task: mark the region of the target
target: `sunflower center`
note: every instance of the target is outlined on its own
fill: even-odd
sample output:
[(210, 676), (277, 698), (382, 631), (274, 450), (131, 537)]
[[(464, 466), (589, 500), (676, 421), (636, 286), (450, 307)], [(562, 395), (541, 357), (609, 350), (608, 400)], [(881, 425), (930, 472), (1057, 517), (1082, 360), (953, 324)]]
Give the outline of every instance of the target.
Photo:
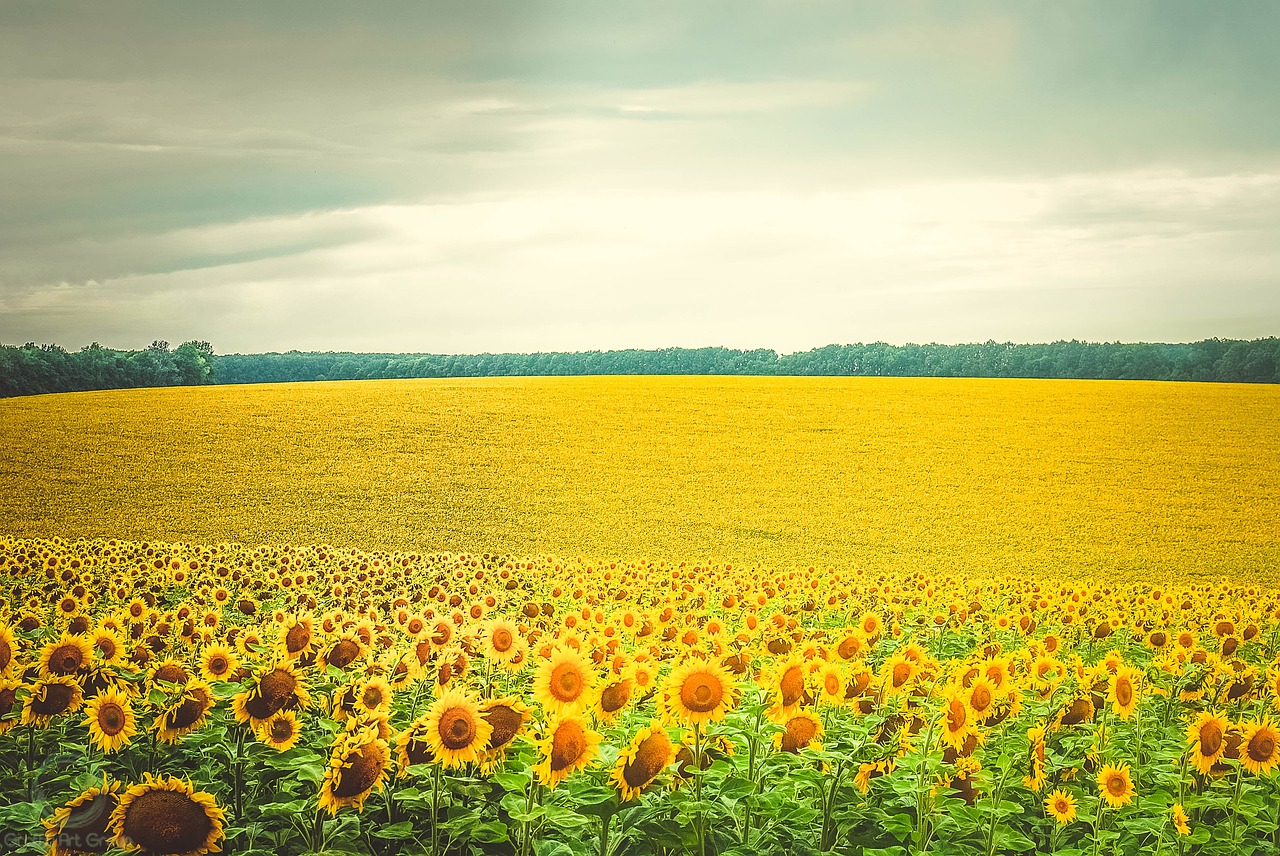
[(1122, 775), (1115, 773), (1108, 777), (1106, 785), (1109, 793), (1115, 797), (1120, 797), (1126, 792), (1127, 786), (1126, 780)]
[(706, 713), (716, 708), (723, 698), (724, 691), (718, 679), (713, 675), (702, 673), (695, 673), (688, 676), (682, 684), (680, 696), (685, 707), (697, 713)]
[(975, 688), (971, 698), (971, 704), (975, 712), (981, 713), (987, 709), (992, 703), (992, 695), (990, 690), (986, 686), (980, 685)]
[(273, 741), (280, 742), (284, 742), (293, 736), (294, 730), (294, 726), (290, 720), (283, 718), (277, 718), (271, 723), (270, 735)]
[(503, 747), (513, 739), (523, 723), (523, 715), (506, 705), (497, 705), (485, 711), (482, 715), (492, 728), (490, 740), (490, 748), (497, 749)]
[(71, 674), (78, 670), (83, 663), (83, 653), (74, 645), (64, 645), (57, 647), (49, 659), (54, 671), (63, 674)]
[(783, 706), (790, 707), (801, 699), (803, 692), (803, 675), (800, 666), (792, 666), (786, 670), (779, 682), (779, 688), (781, 693)]
[(127, 808), (122, 828), (123, 836), (150, 853), (186, 853), (203, 849), (213, 828), (213, 821), (202, 806), (183, 793), (166, 790), (151, 790), (136, 796)]
[(460, 750), (470, 747), (476, 739), (476, 724), (469, 710), (462, 707), (454, 707), (446, 710), (441, 714), (438, 729), (443, 746), (451, 750)]
[(3, 671), (9, 665), (12, 660), (12, 648), (8, 641), (4, 639), (0, 639), (0, 671)]
[(327, 660), (328, 663), (339, 668), (343, 668), (355, 660), (358, 655), (360, 650), (359, 645), (350, 640), (344, 639), (336, 644), (333, 649)]
[(578, 761), (586, 750), (586, 736), (581, 728), (577, 723), (570, 721), (565, 721), (558, 726), (553, 737), (550, 758), (552, 771), (557, 772), (569, 768)]
[(189, 678), (185, 670), (176, 664), (171, 663), (160, 667), (156, 672), (154, 676), (155, 680), (180, 684), (185, 683)]
[(1268, 729), (1261, 729), (1251, 739), (1247, 748), (1247, 753), (1252, 760), (1259, 763), (1264, 763), (1272, 759), (1276, 751), (1276, 733)]
[(912, 671), (912, 666), (908, 663), (902, 662), (895, 665), (892, 672), (892, 683), (895, 688), (901, 687), (910, 679)]
[(1133, 688), (1131, 683), (1126, 679), (1118, 679), (1116, 685), (1115, 693), (1118, 704), (1123, 707), (1127, 706), (1131, 703), (1133, 696)]
[(581, 673), (573, 664), (564, 663), (559, 665), (552, 671), (549, 688), (552, 696), (561, 702), (571, 703), (581, 695), (584, 689), (584, 682)]
[(1208, 723), (1201, 727), (1200, 734), (1201, 754), (1208, 756), (1216, 755), (1222, 744), (1223, 733), (1216, 723)]
[(666, 732), (660, 730), (645, 738), (637, 748), (635, 758), (623, 767), (622, 776), (628, 787), (639, 789), (650, 783), (661, 771), (669, 758), (672, 744)]
[(285, 639), (287, 652), (291, 654), (296, 654), (302, 651), (310, 645), (312, 635), (310, 629), (303, 624), (296, 624), (287, 631)]
[(259, 685), (259, 691), (261, 695), (269, 704), (277, 709), (283, 705), (296, 690), (296, 679), (287, 671), (280, 669), (276, 669), (262, 678)]
[(807, 746), (815, 738), (817, 731), (817, 724), (807, 717), (794, 717), (786, 723), (782, 745), (783, 751), (795, 752)]
[(491, 642), (494, 650), (500, 653), (504, 653), (512, 648), (513, 638), (509, 630), (503, 628), (499, 628), (493, 633)]
[(351, 798), (364, 793), (372, 788), (377, 781), (385, 766), (385, 760), (375, 744), (367, 743), (359, 751), (348, 756), (349, 767), (343, 767), (332, 793), (341, 798)]
[(111, 815), (117, 804), (117, 798), (111, 794), (99, 794), (73, 809), (58, 834), (58, 842), (62, 851), (94, 853), (105, 852), (108, 848), (107, 831)]
[(46, 685), (43, 700), (33, 700), (30, 707), (37, 715), (50, 716), (61, 714), (70, 708), (75, 698), (73, 687), (56, 683)]
[(948, 703), (947, 712), (947, 724), (949, 729), (953, 732), (957, 732), (963, 729), (967, 722), (967, 708), (959, 699), (953, 699)]
[(228, 662), (226, 658), (220, 655), (216, 655), (211, 657), (208, 663), (208, 670), (211, 674), (218, 675), (224, 674), (228, 669)]
[(191, 691), (191, 697), (184, 701), (166, 716), (166, 726), (172, 729), (184, 729), (189, 728), (196, 724), (205, 713), (210, 699), (203, 689), (197, 688)]
[(613, 713), (622, 709), (630, 699), (631, 693), (631, 681), (625, 680), (609, 685), (601, 694), (601, 707), (607, 713)]
[(98, 709), (98, 723), (101, 730), (106, 736), (115, 736), (124, 730), (126, 718), (123, 710), (117, 703), (105, 703)]
[(824, 685), (826, 693), (831, 696), (837, 696), (840, 692), (840, 682), (838, 676), (829, 673), (824, 680)]

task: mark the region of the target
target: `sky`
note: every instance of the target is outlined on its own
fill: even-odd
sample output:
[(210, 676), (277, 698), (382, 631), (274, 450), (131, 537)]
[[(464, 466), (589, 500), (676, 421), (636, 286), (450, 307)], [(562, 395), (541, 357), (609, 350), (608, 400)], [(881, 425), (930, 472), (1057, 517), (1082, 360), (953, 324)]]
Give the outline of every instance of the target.
[(370, 2), (0, 2), (0, 341), (141, 347), (156, 339), (210, 341), (218, 353), (311, 350), (465, 353), (720, 346), (794, 351), (845, 342), (1172, 341), (1280, 336), (1280, 4), (1272, 2), (820, 2)]

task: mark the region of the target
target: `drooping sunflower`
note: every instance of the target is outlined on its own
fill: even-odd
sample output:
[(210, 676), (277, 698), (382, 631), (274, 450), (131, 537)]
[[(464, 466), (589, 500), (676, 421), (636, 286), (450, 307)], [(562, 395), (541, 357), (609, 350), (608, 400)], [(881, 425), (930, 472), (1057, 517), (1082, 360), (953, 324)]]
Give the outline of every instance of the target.
[(358, 633), (350, 631), (344, 631), (337, 636), (320, 654), (319, 660), (322, 665), (345, 669), (353, 663), (367, 654), (368, 647)]
[(14, 632), (8, 624), (0, 621), (0, 678), (4, 678), (14, 671), (17, 661), (17, 640)]
[(300, 736), (300, 728), (296, 718), (296, 714), (292, 711), (279, 711), (260, 723), (254, 728), (254, 732), (260, 742), (280, 752), (285, 752), (296, 744)]
[(116, 846), (126, 850), (170, 856), (199, 856), (220, 851), (225, 815), (212, 795), (195, 790), (191, 783), (172, 777), (159, 778), (147, 773), (143, 783), (131, 787), (119, 797), (119, 801), (111, 816), (110, 826)]
[(297, 659), (315, 650), (316, 641), (314, 633), (314, 621), (312, 616), (305, 615), (281, 615), (278, 621), (279, 627), (277, 645), (280, 654), (289, 660)]
[(236, 673), (239, 665), (238, 660), (230, 647), (223, 645), (214, 645), (205, 648), (200, 654), (199, 663), (201, 677), (206, 681), (211, 683), (228, 680)]
[(1130, 774), (1129, 764), (1122, 764), (1118, 767), (1107, 763), (1100, 769), (1096, 777), (1096, 781), (1102, 797), (1111, 807), (1116, 808), (1123, 806), (1131, 801), (1135, 793)]
[(396, 739), (396, 776), (407, 775), (410, 767), (435, 762), (435, 757), (427, 737), (427, 716), (425, 713), (399, 733)]
[(534, 773), (542, 783), (553, 789), (573, 772), (587, 767), (595, 758), (602, 735), (588, 727), (585, 718), (578, 714), (570, 714), (553, 720), (548, 726), (542, 739), (538, 741), (538, 747), (544, 756), (542, 761), (534, 767)]
[(280, 710), (307, 708), (310, 704), (310, 695), (291, 662), (285, 661), (280, 663), (260, 668), (247, 684), (245, 688), (233, 698), (233, 712), (237, 721), (255, 726)]
[(517, 696), (511, 695), (502, 698), (490, 699), (481, 702), (481, 715), (492, 727), (488, 747), (480, 760), (482, 771), (490, 771), (503, 758), (512, 742), (523, 733), (530, 719), (531, 709)]
[(1060, 825), (1066, 825), (1077, 818), (1077, 804), (1074, 796), (1062, 789), (1058, 789), (1049, 794), (1045, 801), (1045, 807), (1048, 814)]
[(162, 742), (169, 744), (176, 743), (186, 736), (202, 727), (215, 703), (215, 698), (208, 684), (198, 680), (192, 680), (187, 683), (179, 697), (157, 717), (155, 725), (158, 739)]
[(390, 758), (388, 744), (379, 737), (374, 727), (364, 727), (354, 731), (341, 733), (337, 736), (321, 786), (319, 797), (319, 807), (334, 815), (342, 807), (350, 806), (360, 811), (366, 799), (387, 777)]
[(667, 720), (692, 725), (698, 725), (722, 720), (726, 713), (737, 703), (737, 686), (730, 672), (719, 663), (690, 658), (674, 668), (665, 681), (663, 687), (664, 698), (663, 715)]
[(800, 709), (786, 716), (781, 722), (784, 730), (774, 736), (775, 750), (797, 755), (803, 749), (809, 748), (821, 751), (822, 746), (819, 740), (823, 732), (822, 720), (811, 711)]
[(22, 724), (46, 728), (55, 716), (77, 712), (83, 703), (83, 693), (80, 685), (72, 676), (53, 676), (37, 680), (32, 686), (30, 694), (24, 702)]
[(60, 676), (72, 676), (87, 668), (92, 658), (92, 647), (89, 640), (83, 636), (64, 632), (59, 639), (51, 641), (42, 648), (39, 656), (38, 663), (41, 677)]
[(90, 787), (55, 811), (53, 815), (43, 821), (49, 856), (79, 856), (104, 852), (110, 847), (110, 823), (112, 814), (117, 806), (123, 786), (117, 782), (109, 782), (104, 775), (103, 786)]
[(22, 682), (8, 678), (0, 677), (0, 735), (15, 727), (21, 719), (22, 709), (18, 704), (17, 692), (22, 686)]
[(86, 707), (86, 715), (85, 724), (88, 728), (91, 741), (105, 753), (113, 753), (130, 744), (137, 732), (135, 715), (128, 694), (113, 688), (100, 693), (89, 701)]
[(477, 762), (487, 747), (494, 727), (481, 715), (480, 706), (476, 699), (460, 689), (448, 689), (427, 711), (425, 736), (435, 758), (447, 768)]
[(1202, 774), (1208, 775), (1214, 765), (1221, 757), (1225, 748), (1227, 733), (1230, 727), (1229, 721), (1224, 715), (1210, 711), (1205, 711), (1200, 713), (1196, 721), (1189, 725), (1187, 731), (1191, 764)]
[(561, 647), (553, 651), (550, 658), (540, 664), (533, 678), (533, 697), (552, 716), (566, 715), (582, 710), (590, 703), (596, 679), (595, 672), (587, 659), (571, 648)]
[(637, 798), (676, 757), (676, 748), (662, 724), (656, 720), (637, 732), (628, 746), (621, 751), (610, 778), (617, 788), (623, 801), (629, 801)]
[(1139, 699), (1140, 683), (1142, 673), (1137, 669), (1127, 666), (1121, 665), (1111, 677), (1109, 689), (1109, 698), (1115, 712), (1121, 719), (1126, 720), (1130, 719), (1137, 707)]
[(613, 723), (618, 719), (631, 701), (635, 683), (628, 673), (606, 683), (596, 695), (594, 708), (598, 721), (604, 723)]
[(1277, 745), (1280, 740), (1280, 736), (1275, 725), (1267, 719), (1245, 722), (1241, 724), (1242, 734), (1240, 749), (1240, 761), (1244, 768), (1255, 775), (1269, 775), (1280, 760), (1280, 752)]

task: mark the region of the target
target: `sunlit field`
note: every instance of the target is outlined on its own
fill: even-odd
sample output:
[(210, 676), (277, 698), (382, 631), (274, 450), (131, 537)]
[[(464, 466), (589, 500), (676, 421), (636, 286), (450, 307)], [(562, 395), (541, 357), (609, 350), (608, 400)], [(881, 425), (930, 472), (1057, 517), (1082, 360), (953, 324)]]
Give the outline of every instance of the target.
[(1275, 579), (1280, 552), (1280, 390), (1274, 386), (1071, 381), (863, 378), (643, 378), (611, 377), (394, 381), (133, 390), (0, 400), (0, 530), (16, 536), (110, 537), (241, 543), (325, 543), (374, 549), (486, 551), (618, 559), (658, 558), (929, 573), (1118, 574), (1125, 578)]

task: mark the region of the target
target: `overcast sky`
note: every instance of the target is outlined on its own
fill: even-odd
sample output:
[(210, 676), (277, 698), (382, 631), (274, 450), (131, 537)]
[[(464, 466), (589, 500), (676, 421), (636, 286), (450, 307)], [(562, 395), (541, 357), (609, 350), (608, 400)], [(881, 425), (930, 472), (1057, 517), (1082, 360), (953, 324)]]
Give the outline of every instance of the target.
[(1168, 341), (1280, 335), (1280, 3), (1128, 2), (676, 2), (124, 3), (0, 2), (0, 341), (141, 347), (154, 339), (208, 339), (219, 353), (298, 349), (469, 353), (717, 345), (797, 351), (830, 343), (1080, 339)]

